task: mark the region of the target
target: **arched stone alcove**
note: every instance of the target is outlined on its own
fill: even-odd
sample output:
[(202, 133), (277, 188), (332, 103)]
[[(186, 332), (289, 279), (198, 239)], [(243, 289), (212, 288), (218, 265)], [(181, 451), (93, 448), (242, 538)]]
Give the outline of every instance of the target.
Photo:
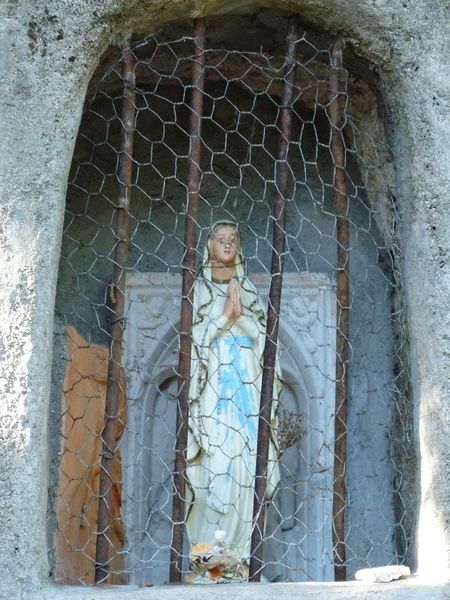
[[(315, 580), (329, 581), (333, 579), (331, 527), (333, 485), (334, 405), (336, 299), (330, 281), (325, 275), (285, 274), (285, 281), (288, 292), (283, 296), (280, 330), (280, 368), (284, 384), (279, 401), (280, 429), (284, 419), (294, 416), (300, 420), (302, 439), (287, 447), (280, 461), (282, 476), (275, 500), (276, 510), (269, 512), (267, 532), (278, 530), (275, 538), (268, 537), (265, 550), (265, 561), (272, 565), (264, 572), (269, 579), (306, 581)], [(181, 283), (179, 276), (153, 273), (132, 275), (128, 280), (128, 302), (124, 360), (127, 374), (128, 419), (122, 448), (124, 505), (123, 518), (127, 524), (128, 554), (127, 570), (131, 573), (129, 583), (166, 582), (172, 524), (170, 514), (172, 498), (171, 481), (174, 460), (178, 350), (178, 320), (173, 318), (180, 310), (179, 290)], [(264, 274), (255, 274), (250, 278), (265, 301), (270, 280)], [(285, 556), (281, 563), (277, 558), (281, 551)]]
[[(148, 31), (173, 18), (189, 18), (198, 7), (191, 2), (126, 2), (111, 0), (95, 7), (82, 2), (44, 4), (38, 1), (31, 7), (9, 3), (3, 7), (2, 35), (4, 91), (1, 101), (4, 149), (2, 164), (4, 277), (1, 299), (3, 344), (1, 371), (3, 376), (2, 461), (3, 483), (0, 524), (2, 537), (3, 585), (10, 598), (22, 596), (23, 583), (32, 595), (47, 578), (45, 519), (47, 499), (47, 419), (50, 382), (51, 329), (67, 177), (87, 86), (102, 52), (110, 42), (119, 43), (124, 32), (139, 29)], [(449, 236), (447, 178), (448, 153), (445, 98), (449, 88), (440, 56), (449, 32), (445, 2), (378, 3), (317, 0), (279, 3), (281, 7), (294, 10), (328, 32), (344, 32), (358, 52), (368, 58), (379, 78), (382, 104), (386, 109), (384, 118), (396, 166), (400, 233), (404, 255), (402, 270), (408, 307), (412, 373), (411, 388), (417, 428), (421, 424), (422, 493), (412, 490), (421, 503), (423, 525), (419, 531), (420, 571), (436, 580), (449, 574), (448, 540), (445, 525), (450, 504), (447, 470), (448, 458), (448, 361), (446, 333), (449, 323), (446, 302), (449, 287), (445, 261)], [(243, 3), (210, 2), (204, 5), (205, 13), (239, 10)], [(416, 446), (415, 427), (408, 438)], [(431, 586), (426, 594), (439, 594), (438, 588)], [(330, 587), (326, 589), (328, 596), (336, 594)]]
[[(396, 306), (402, 316), (402, 290), (396, 286), (395, 212), (388, 183), (393, 171), (378, 117), (374, 80), (352, 73), (348, 85), (347, 163), (351, 257), (350, 266), (351, 294), (348, 450), (347, 479), (351, 504), (346, 508), (350, 572), (368, 564), (403, 561), (410, 550), (412, 513), (405, 524), (405, 489), (394, 482), (396, 470), (401, 472), (401, 462), (390, 443), (403, 435), (404, 423), (399, 428), (393, 420), (398, 400), (393, 388), (393, 373), (402, 362), (398, 351), (402, 329), (391, 317)], [(270, 260), (270, 216), (273, 191), (273, 167), (277, 141), (276, 115), (281, 87), (278, 70), (283, 63), (280, 32), (286, 24), (286, 14), (262, 9), (254, 16), (245, 15), (210, 20), (208, 43), (211, 53), (206, 85), (199, 226), (203, 236), (215, 219), (228, 215), (241, 223), (249, 269), (256, 277), (267, 271)], [(178, 270), (183, 249), (183, 212), (188, 141), (190, 28), (186, 22), (172, 22), (156, 35), (134, 41), (137, 60), (135, 171), (132, 192), (130, 249), (127, 279), (165, 269), (169, 278)], [(105, 70), (103, 62), (90, 89), (74, 155), (69, 184), (56, 307), (56, 326), (74, 325), (90, 343), (109, 343), (109, 312), (105, 301), (114, 243), (115, 168), (119, 150), (121, 82), (117, 65)], [(328, 91), (327, 80), (330, 38), (315, 30), (302, 35), (292, 147), (289, 160), (296, 184), (288, 210), (285, 294), (301, 304), (300, 289), (289, 274), (323, 274), (334, 287), (336, 252), (335, 213), (333, 203), (333, 166), (329, 149)], [(296, 449), (293, 488), (279, 495), (280, 505), (293, 493), (297, 501), (290, 503), (291, 514), (280, 517), (281, 542), (298, 558), (273, 559), (272, 578), (330, 579), (332, 470), (334, 416), (331, 397), (327, 398), (328, 413), (314, 414), (322, 396), (305, 383), (302, 401), (294, 392), (291, 401), (305, 418), (305, 441)], [(152, 535), (148, 509), (141, 505), (161, 490), (148, 474), (152, 464), (143, 458), (155, 424), (151, 420), (154, 399), (148, 389), (135, 391), (135, 377), (127, 373), (131, 406), (137, 408), (127, 429), (140, 444), (128, 444), (126, 460), (130, 486), (124, 490), (126, 542), (123, 553), (129, 556), (130, 579), (137, 582), (135, 551), (146, 557), (139, 568), (152, 573), (151, 557), (161, 552), (145, 545)], [(286, 377), (299, 385), (306, 365), (320, 370), (317, 361), (300, 356), (309, 343), (300, 333), (316, 312), (311, 304), (310, 315), (291, 321), (284, 341), (298, 370), (285, 365)], [(145, 378), (158, 351), (143, 352), (126, 343), (126, 370)], [(153, 331), (160, 301), (155, 295), (152, 301), (134, 305)], [(333, 361), (328, 361), (319, 379), (331, 389)], [(153, 459), (169, 473), (172, 458), (153, 452)], [(176, 313), (180, 292), (174, 286), (166, 300)], [(171, 312), (172, 338), (165, 342), (172, 350), (177, 324)], [(134, 324), (135, 314), (128, 315), (127, 334), (142, 326)], [(349, 53), (349, 68), (362, 69), (353, 53)], [(148, 488), (146, 492), (134, 488), (141, 475)], [(318, 466), (320, 450), (328, 455), (322, 471)], [(162, 549), (167, 549), (169, 531), (159, 542)], [(329, 311), (320, 321), (332, 328)], [(54, 413), (58, 415), (59, 393), (54, 398)], [(322, 492), (310, 493), (309, 488), (322, 486)], [(329, 341), (322, 343), (322, 350), (333, 348)], [(302, 530), (294, 529), (295, 514)], [(235, 32), (252, 31), (245, 38)], [(111, 51), (106, 60), (110, 62), (116, 53)], [(308, 447), (313, 438), (318, 449)], [(140, 535), (145, 546), (136, 543)]]

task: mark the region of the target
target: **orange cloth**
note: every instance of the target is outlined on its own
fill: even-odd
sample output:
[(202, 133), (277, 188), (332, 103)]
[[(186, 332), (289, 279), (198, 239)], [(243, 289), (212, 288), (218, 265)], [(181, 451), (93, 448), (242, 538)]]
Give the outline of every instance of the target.
[[(58, 486), (55, 498), (57, 526), (55, 537), (55, 579), (65, 583), (93, 583), (95, 571), (96, 529), (97, 518), (100, 465), (102, 446), (100, 435), (104, 422), (109, 352), (106, 347), (89, 343), (70, 325), (67, 329), (67, 350), (68, 362), (65, 375), (62, 399), (61, 446), (61, 457)], [(106, 535), (111, 543), (109, 555), (110, 563), (108, 583), (125, 583), (123, 556), (116, 553), (122, 549), (124, 541), (124, 527), (121, 518), (121, 485), (122, 473), (119, 448), (117, 448), (112, 470), (113, 488), (112, 493), (111, 526)], [(116, 438), (117, 442), (122, 435), (126, 418), (125, 380), (122, 372), (120, 384)]]

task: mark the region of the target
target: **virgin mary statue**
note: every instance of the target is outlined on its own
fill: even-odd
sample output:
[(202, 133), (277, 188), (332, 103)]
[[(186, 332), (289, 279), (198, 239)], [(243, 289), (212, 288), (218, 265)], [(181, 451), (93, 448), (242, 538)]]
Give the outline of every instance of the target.
[[(245, 275), (245, 267), (239, 231), (235, 223), (221, 220), (213, 226), (208, 238), (201, 267), (195, 283), (191, 376), (189, 395), (190, 405), (187, 478), (192, 495), (187, 516), (187, 529), (190, 542), (213, 541), (216, 530), (222, 530), (225, 544), (245, 562), (250, 555), (258, 422), (266, 317), (255, 288)], [(275, 385), (267, 485), (267, 500), (271, 497), (279, 481), (278, 450), (276, 439), (276, 408), (279, 383), (278, 378)]]

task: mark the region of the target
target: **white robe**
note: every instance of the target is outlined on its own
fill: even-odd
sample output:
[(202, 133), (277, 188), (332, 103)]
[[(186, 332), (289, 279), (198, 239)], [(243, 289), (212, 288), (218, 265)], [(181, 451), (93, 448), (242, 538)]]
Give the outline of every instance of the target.
[[(225, 543), (244, 560), (249, 559), (254, 495), (258, 422), (265, 329), (261, 316), (263, 312), (258, 304), (259, 316), (251, 311), (249, 305), (258, 303), (255, 290), (245, 277), (241, 282), (241, 295), (243, 314), (237, 320), (229, 321), (223, 314), (228, 283), (205, 282), (201, 278), (196, 281), (194, 308), (193, 346), (192, 353), (187, 478), (193, 496), (188, 510), (187, 529), (191, 544), (201, 541), (214, 542), (214, 532), (219, 529), (226, 531)], [(266, 497), (270, 498), (279, 480), (279, 470), (275, 437), (276, 417), (272, 421), (272, 438), (269, 448), (269, 472)], [(200, 308), (206, 297), (208, 303), (201, 320)], [(273, 416), (276, 410), (276, 399), (273, 409)]]

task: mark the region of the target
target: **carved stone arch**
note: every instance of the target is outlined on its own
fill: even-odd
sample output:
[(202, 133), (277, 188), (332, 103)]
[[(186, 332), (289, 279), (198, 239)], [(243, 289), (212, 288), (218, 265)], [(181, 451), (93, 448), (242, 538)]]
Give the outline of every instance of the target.
[[(328, 278), (321, 275), (286, 273), (280, 325), (280, 365), (285, 385), (280, 397), (280, 417), (286, 411), (301, 416), (302, 437), (294, 446), (287, 448), (281, 459), (282, 480), (274, 500), (274, 506), (268, 515), (267, 529), (270, 537), (265, 547), (266, 560), (277, 557), (276, 566), (266, 568), (269, 579), (322, 580), (332, 579), (331, 510), (333, 466), (334, 356), (335, 298)], [(180, 293), (180, 276), (153, 273), (149, 274), (132, 274), (127, 281), (128, 310), (124, 362), (128, 376), (129, 418), (123, 442), (124, 482), (124, 521), (128, 524), (127, 537), (128, 570), (133, 574), (131, 583), (163, 583), (167, 580), (171, 529), (170, 517), (172, 496), (171, 475), (174, 455), (178, 348), (178, 328)], [(269, 281), (267, 275), (255, 274), (250, 277), (264, 300)], [(286, 557), (279, 561), (280, 542)]]
[[(128, 565), (131, 569), (130, 583), (144, 583), (149, 581), (163, 583), (167, 581), (171, 530), (170, 516), (172, 496), (171, 476), (173, 469), (175, 441), (178, 333), (178, 322), (173, 324), (166, 320), (157, 328), (158, 334), (145, 352), (141, 360), (135, 357), (130, 368), (128, 395), (130, 411), (124, 439), (123, 461), (128, 466), (124, 470), (124, 492), (123, 511), (124, 519), (129, 525), (126, 535), (129, 552)], [(144, 565), (148, 565), (148, 575)]]

